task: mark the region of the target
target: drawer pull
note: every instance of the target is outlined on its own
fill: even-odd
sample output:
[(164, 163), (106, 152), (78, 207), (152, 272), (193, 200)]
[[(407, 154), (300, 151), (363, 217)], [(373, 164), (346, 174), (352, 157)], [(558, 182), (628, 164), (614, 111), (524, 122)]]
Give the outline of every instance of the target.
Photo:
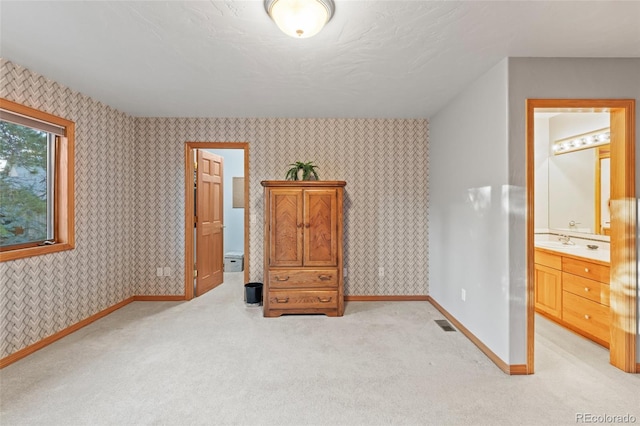
[(310, 228), (310, 223), (307, 223), (303, 226), (305, 226), (305, 228)]
[(289, 298), (288, 297), (284, 298), (280, 298), (276, 297), (275, 300), (278, 303), (288, 303)]
[(332, 276), (330, 275), (318, 275), (318, 278), (322, 281), (326, 281), (331, 280)]
[(331, 301), (332, 299), (332, 297), (326, 297), (324, 298), (320, 297), (318, 298), (319, 302), (323, 303), (327, 303)]
[(588, 273), (589, 272), (589, 268), (585, 268), (584, 271)]
[(587, 287), (584, 288), (585, 292), (589, 292), (591, 290)]
[(289, 280), (289, 276), (287, 276), (283, 278), (279, 277), (281, 276), (277, 276), (276, 275), (275, 280), (281, 282), (287, 281)]
[(300, 222), (298, 225), (297, 223), (297, 228), (302, 228), (303, 226), (302, 222), (301, 224)]
[(586, 315), (585, 313), (584, 318), (588, 320), (590, 319), (590, 316), (587, 314)]

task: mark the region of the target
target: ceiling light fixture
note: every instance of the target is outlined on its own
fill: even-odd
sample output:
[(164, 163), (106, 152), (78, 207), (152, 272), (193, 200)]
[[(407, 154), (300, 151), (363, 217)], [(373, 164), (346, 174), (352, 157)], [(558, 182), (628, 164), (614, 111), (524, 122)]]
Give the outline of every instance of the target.
[(558, 140), (553, 143), (552, 149), (555, 155), (557, 155), (565, 153), (594, 147), (604, 145), (610, 143), (610, 127), (602, 129)]
[(295, 38), (307, 38), (317, 34), (332, 17), (334, 10), (334, 4), (332, 0), (265, 0), (264, 3), (266, 11), (280, 29), (286, 34)]

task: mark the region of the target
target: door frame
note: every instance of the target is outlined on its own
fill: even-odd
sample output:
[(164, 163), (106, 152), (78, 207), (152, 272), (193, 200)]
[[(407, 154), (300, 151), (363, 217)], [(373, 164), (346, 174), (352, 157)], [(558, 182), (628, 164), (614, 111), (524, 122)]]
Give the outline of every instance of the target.
[(197, 149), (242, 149), (244, 157), (244, 261), (244, 282), (249, 282), (250, 270), (249, 252), (250, 230), (249, 174), (249, 142), (185, 142), (185, 206), (185, 299), (190, 300), (194, 298), (194, 291), (193, 287), (194, 275), (194, 239), (193, 235), (194, 223), (194, 215), (191, 208), (194, 204), (193, 184), (194, 168), (194, 151)]
[(637, 273), (637, 251), (635, 172), (635, 99), (526, 99), (526, 234), (527, 294), (526, 312), (527, 322), (527, 374), (534, 374), (535, 311), (534, 247), (534, 109), (539, 108), (566, 109), (577, 109), (587, 112), (610, 112), (612, 132), (624, 132), (624, 139), (612, 138), (611, 145), (611, 170), (617, 170), (615, 177), (612, 173), (612, 200), (619, 199), (620, 220), (611, 224), (611, 288), (610, 363), (623, 371), (633, 373), (638, 372), (638, 365), (636, 361), (637, 311), (636, 305), (638, 292)]

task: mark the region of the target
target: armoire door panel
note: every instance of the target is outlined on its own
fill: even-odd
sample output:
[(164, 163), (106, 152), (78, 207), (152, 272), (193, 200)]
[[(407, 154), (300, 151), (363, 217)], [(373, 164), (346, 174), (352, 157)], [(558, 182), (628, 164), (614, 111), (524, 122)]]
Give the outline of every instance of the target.
[(304, 266), (337, 266), (337, 226), (336, 193), (335, 189), (304, 190), (305, 203), (304, 222)]
[(302, 195), (300, 191), (282, 190), (276, 190), (271, 191), (271, 198), (270, 203), (273, 212), (270, 219), (270, 233), (272, 240), (270, 248), (269, 264), (272, 266), (303, 266), (303, 238)]

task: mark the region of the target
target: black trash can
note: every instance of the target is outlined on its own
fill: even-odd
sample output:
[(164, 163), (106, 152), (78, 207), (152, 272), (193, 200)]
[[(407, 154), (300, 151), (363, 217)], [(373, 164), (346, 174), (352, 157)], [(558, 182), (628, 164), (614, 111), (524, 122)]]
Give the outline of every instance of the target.
[(251, 282), (244, 285), (245, 289), (245, 303), (249, 306), (260, 306), (262, 303), (262, 298), (263, 284), (256, 282)]

